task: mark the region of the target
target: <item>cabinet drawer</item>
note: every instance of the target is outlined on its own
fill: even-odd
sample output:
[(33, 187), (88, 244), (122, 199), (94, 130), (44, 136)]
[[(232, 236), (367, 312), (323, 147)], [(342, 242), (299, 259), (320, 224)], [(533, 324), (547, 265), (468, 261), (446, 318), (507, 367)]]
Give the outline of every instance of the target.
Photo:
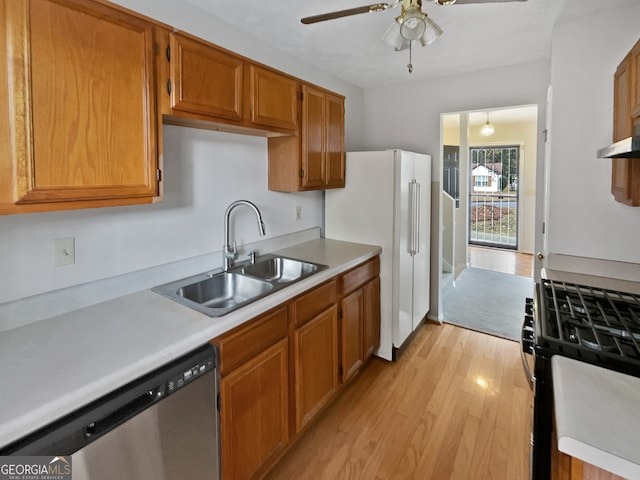
[(336, 280), (333, 279), (328, 282), (300, 296), (293, 301), (295, 324), (296, 327), (303, 324), (328, 307), (336, 303)]
[(282, 306), (235, 329), (212, 342), (218, 344), (220, 355), (220, 374), (225, 375), (240, 365), (254, 357), (268, 347), (287, 336), (288, 332), (287, 310), (286, 306)]
[(341, 289), (342, 295), (346, 295), (364, 284), (371, 279), (379, 275), (380, 267), (380, 261), (378, 255), (376, 257), (344, 274), (341, 278)]

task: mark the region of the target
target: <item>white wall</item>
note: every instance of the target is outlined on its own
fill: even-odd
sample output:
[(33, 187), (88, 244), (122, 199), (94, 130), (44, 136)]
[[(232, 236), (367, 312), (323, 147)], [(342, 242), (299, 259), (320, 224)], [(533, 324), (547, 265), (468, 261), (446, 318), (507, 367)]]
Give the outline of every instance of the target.
[(554, 253), (640, 263), (640, 250), (637, 245), (640, 234), (640, 208), (629, 207), (615, 202), (610, 192), (611, 178), (611, 160), (596, 159), (596, 150), (612, 143), (613, 107), (613, 75), (618, 64), (638, 39), (640, 19), (640, 4), (633, 7), (557, 24), (554, 30), (551, 69), (551, 83), (553, 91), (548, 236), (548, 251)]
[[(508, 106), (532, 104), (538, 105), (539, 125), (544, 125), (546, 94), (549, 78), (549, 62), (530, 63), (454, 76), (435, 79), (417, 83), (367, 90), (364, 95), (364, 114), (365, 124), (364, 141), (368, 149), (400, 148), (433, 154), (432, 178), (434, 182), (431, 190), (439, 192), (442, 160), (440, 149), (440, 117), (441, 113), (488, 109)], [(432, 207), (432, 267), (431, 288), (432, 318), (437, 317), (440, 308), (437, 299), (439, 257), (440, 251), (438, 225), (440, 206), (438, 200), (434, 195)], [(541, 146), (543, 141), (542, 133), (538, 132), (538, 175), (542, 176)], [(536, 207), (536, 211), (542, 211), (541, 205)]]
[[(222, 249), (223, 240), (223, 218), (225, 209), (232, 201), (243, 198), (254, 201), (262, 210), (268, 238), (323, 224), (323, 192), (288, 194), (267, 191), (267, 146), (264, 138), (164, 126), (164, 169), (165, 199), (158, 204), (0, 217), (0, 303), (137, 270)], [(346, 144), (349, 149), (362, 149), (362, 90), (283, 54), (260, 42), (247, 37), (210, 15), (180, 0), (118, 0), (120, 4), (171, 25), (207, 39), (255, 60), (346, 95)], [(234, 211), (236, 238), (239, 245), (259, 239), (253, 213), (243, 208)], [(53, 267), (53, 238), (76, 237), (76, 264), (69, 266)], [(303, 221), (293, 222), (293, 208), (302, 206)], [(203, 269), (215, 267), (207, 264)]]
[[(164, 126), (165, 146), (164, 167), (165, 199), (159, 204), (0, 217), (0, 271), (7, 273), (0, 276), (0, 303), (51, 290), (104, 278), (222, 249), (223, 242), (223, 220), (226, 207), (235, 199), (248, 199), (257, 204), (262, 212), (268, 238), (322, 224), (322, 192), (310, 192), (290, 194), (267, 191), (267, 166), (266, 139), (170, 126)], [(240, 206), (232, 215), (232, 236), (240, 245), (259, 240), (255, 215), (248, 209)], [(76, 264), (68, 266), (53, 267), (53, 238), (76, 237)], [(302, 206), (302, 221), (295, 222), (293, 212), (295, 205)], [(203, 270), (219, 266), (205, 265)]]

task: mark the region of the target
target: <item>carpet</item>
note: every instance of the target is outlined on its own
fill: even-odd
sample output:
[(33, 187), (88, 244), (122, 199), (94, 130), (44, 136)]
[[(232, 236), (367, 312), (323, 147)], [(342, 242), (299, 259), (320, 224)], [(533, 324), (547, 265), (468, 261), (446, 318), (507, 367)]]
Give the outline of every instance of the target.
[(513, 340), (519, 341), (524, 313), (525, 298), (533, 296), (534, 283), (532, 279), (524, 277), (471, 267), (464, 270), (455, 281), (455, 287), (446, 294), (443, 301), (443, 313), (445, 322), (482, 332)]

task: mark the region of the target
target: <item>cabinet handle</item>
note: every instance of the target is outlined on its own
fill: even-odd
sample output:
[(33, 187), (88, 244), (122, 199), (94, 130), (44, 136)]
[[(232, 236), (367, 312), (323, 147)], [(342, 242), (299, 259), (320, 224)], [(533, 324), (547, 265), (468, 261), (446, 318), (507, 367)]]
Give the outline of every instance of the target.
[(302, 169), (300, 169), (299, 176), (300, 174), (300, 178), (304, 178), (304, 170)]
[(168, 94), (171, 95), (172, 87), (171, 80), (168, 80), (166, 86)]
[(171, 59), (171, 55), (170, 46), (167, 46), (165, 52), (165, 54), (168, 62), (169, 60), (169, 63)]

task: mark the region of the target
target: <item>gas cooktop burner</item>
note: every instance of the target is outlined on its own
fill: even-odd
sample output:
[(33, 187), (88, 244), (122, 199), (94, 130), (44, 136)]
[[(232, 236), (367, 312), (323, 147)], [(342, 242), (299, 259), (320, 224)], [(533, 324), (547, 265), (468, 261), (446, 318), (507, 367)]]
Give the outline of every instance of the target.
[(542, 323), (540, 335), (548, 344), (554, 343), (573, 345), (577, 348), (583, 348), (583, 353), (590, 351), (600, 353), (627, 361), (637, 362), (640, 369), (640, 298), (632, 294), (548, 280), (543, 280), (539, 292), (539, 308), (537, 321)]

